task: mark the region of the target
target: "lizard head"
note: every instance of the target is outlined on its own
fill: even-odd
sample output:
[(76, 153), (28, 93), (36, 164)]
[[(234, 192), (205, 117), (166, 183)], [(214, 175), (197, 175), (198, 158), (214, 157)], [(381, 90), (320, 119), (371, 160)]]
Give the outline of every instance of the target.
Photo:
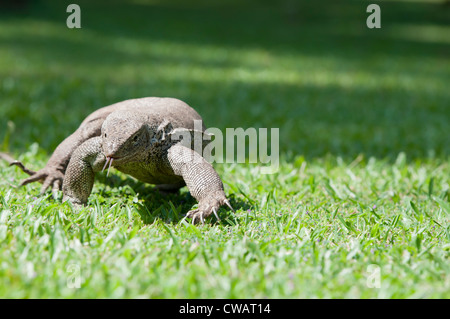
[(135, 114), (130, 114), (130, 112), (114, 112), (107, 117), (104, 122), (101, 129), (102, 145), (104, 155), (109, 159), (126, 162), (127, 160), (134, 159), (146, 149), (152, 136), (152, 132), (149, 128), (145, 121), (145, 119)]

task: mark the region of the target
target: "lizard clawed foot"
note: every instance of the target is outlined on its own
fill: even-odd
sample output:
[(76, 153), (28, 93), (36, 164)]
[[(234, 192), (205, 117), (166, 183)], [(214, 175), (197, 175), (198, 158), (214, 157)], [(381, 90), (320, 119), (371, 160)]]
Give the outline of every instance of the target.
[(20, 184), (20, 187), (33, 182), (38, 181), (42, 182), (42, 186), (40, 192), (41, 195), (44, 194), (48, 187), (52, 187), (53, 194), (59, 190), (61, 190), (62, 184), (64, 178), (64, 174), (58, 170), (49, 168), (43, 168), (29, 177), (23, 180)]
[(220, 206), (227, 205), (234, 213), (234, 210), (229, 202), (226, 198), (223, 192), (220, 194), (214, 194), (200, 200), (197, 209), (192, 210), (187, 213), (186, 217), (192, 218), (192, 223), (194, 224), (199, 222), (204, 223), (204, 219), (212, 214), (214, 214), (217, 220), (220, 221), (220, 219), (217, 213)]
[(31, 176), (21, 181), (20, 186), (23, 186), (30, 183), (37, 181), (43, 183), (40, 191), (40, 195), (43, 195), (47, 189), (47, 188), (52, 187), (52, 191), (55, 197), (57, 191), (61, 190), (64, 177), (64, 173), (52, 167), (46, 167), (36, 172), (32, 170), (27, 168), (23, 163), (13, 158), (8, 154), (0, 152), (0, 158), (6, 160), (10, 166), (17, 166), (24, 172)]

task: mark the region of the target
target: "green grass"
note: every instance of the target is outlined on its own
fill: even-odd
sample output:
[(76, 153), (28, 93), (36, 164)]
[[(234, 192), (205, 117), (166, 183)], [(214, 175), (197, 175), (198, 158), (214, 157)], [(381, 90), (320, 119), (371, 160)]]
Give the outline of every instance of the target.
[[(151, 187), (121, 174), (99, 174), (88, 207), (78, 212), (49, 194), (40, 198), (38, 184), (16, 187), (25, 174), (0, 162), (0, 297), (19, 298), (137, 298), (450, 298), (450, 201), (450, 158), (449, 23), (448, 8), (438, 1), (380, 1), (383, 28), (371, 31), (365, 27), (367, 2), (357, 1), (279, 2), (204, 1), (186, 2), (142, 1), (118, 2), (78, 1), (82, 9), (82, 30), (70, 30), (65, 27), (66, 7), (71, 2), (35, 1), (22, 10), (0, 10), (0, 146), (35, 170), (44, 166), (54, 148), (81, 123), (84, 117), (96, 108), (129, 98), (148, 96), (172, 96), (184, 100), (197, 109), (209, 127), (280, 127), (281, 164), (277, 174), (259, 175), (254, 164), (215, 164), (236, 213), (220, 209), (221, 222), (212, 218), (204, 225), (193, 226), (182, 216), (197, 203), (184, 188), (178, 195), (162, 196)], [(381, 288), (371, 288), (374, 267), (379, 270)], [(81, 289), (70, 288), (74, 272), (80, 271)]]

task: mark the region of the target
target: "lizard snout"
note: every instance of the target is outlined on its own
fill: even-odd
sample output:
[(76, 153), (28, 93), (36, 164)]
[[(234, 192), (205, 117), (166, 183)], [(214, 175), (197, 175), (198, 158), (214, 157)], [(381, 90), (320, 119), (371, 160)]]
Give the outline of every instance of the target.
[(112, 142), (107, 142), (103, 144), (103, 151), (106, 157), (111, 158), (117, 158), (119, 157), (115, 155), (118, 153), (119, 149), (116, 147), (116, 143)]

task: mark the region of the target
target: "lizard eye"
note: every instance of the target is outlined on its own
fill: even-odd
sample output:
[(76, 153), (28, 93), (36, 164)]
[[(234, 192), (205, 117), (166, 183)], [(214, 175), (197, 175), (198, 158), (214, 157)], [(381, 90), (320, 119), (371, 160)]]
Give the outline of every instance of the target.
[(137, 135), (133, 137), (133, 141), (136, 142), (137, 142), (138, 138), (138, 136)]
[(107, 136), (106, 132), (104, 135), (105, 139)]

